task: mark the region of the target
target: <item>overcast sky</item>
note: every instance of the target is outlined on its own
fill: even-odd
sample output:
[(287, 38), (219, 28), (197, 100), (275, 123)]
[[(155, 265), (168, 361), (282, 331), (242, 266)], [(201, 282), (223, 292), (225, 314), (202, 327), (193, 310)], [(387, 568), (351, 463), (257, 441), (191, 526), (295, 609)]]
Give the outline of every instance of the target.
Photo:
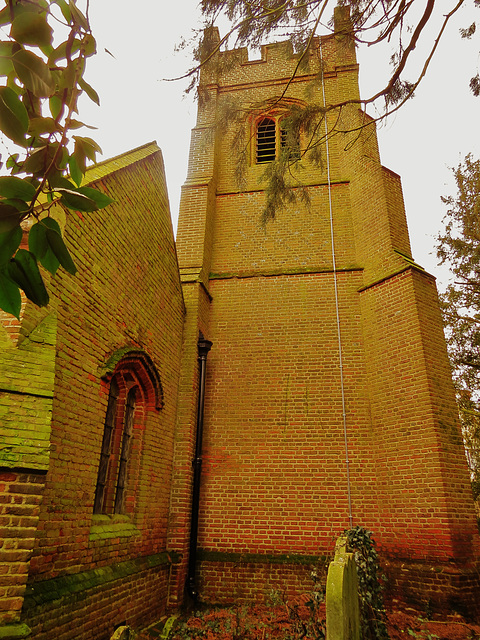
[[(106, 159), (152, 140), (157, 141), (164, 154), (173, 219), (177, 218), (181, 183), (185, 180), (191, 127), (195, 124), (196, 107), (192, 99), (183, 97), (185, 82), (166, 82), (162, 79), (181, 75), (189, 66), (189, 57), (174, 51), (176, 45), (201, 23), (196, 0), (179, 0), (167, 3), (163, 0), (144, 0), (135, 4), (126, 0), (97, 0), (90, 5), (92, 29), (97, 39), (99, 54), (88, 62), (86, 80), (95, 87), (101, 97), (101, 107), (83, 104), (80, 113), (82, 120), (98, 127), (91, 135), (101, 144)], [(446, 38), (438, 50), (427, 77), (412, 100), (378, 129), (382, 163), (401, 175), (414, 258), (432, 273), (439, 274), (433, 252), (434, 236), (441, 229), (444, 209), (439, 197), (453, 192), (454, 185), (449, 168), (456, 165), (469, 152), (480, 158), (479, 124), (480, 99), (469, 95), (468, 80), (477, 72), (479, 63), (478, 40), (467, 41), (460, 38), (458, 28), (467, 26), (475, 19), (480, 20), (480, 11), (470, 1), (451, 23)], [(358, 51), (362, 98), (378, 87), (378, 78), (385, 73), (388, 55), (381, 56), (375, 47)]]

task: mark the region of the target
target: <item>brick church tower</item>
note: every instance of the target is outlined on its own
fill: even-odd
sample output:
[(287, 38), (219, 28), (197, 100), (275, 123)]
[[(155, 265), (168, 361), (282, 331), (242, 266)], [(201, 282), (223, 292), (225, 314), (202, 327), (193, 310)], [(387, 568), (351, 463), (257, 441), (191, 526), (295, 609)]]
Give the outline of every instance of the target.
[[(354, 52), (335, 34), (318, 40), (312, 49), (308, 68), (299, 72), (283, 93), (299, 61), (288, 42), (264, 46), (261, 60), (249, 61), (246, 48), (216, 54), (222, 64), (203, 71), (202, 86), (211, 98), (200, 108), (192, 139), (188, 177), (183, 188), (177, 240), (177, 248), (187, 310), (187, 322), (177, 430), (170, 524), (170, 548), (183, 554), (171, 591), (171, 602), (180, 601), (187, 576), (188, 550), (196, 549), (195, 589), (201, 600), (221, 602), (261, 599), (274, 589), (286, 594), (309, 589), (311, 565), (333, 551), (335, 537), (352, 523), (374, 531), (393, 594), (401, 599), (472, 610), (477, 592), (478, 539), (469, 482), (433, 276), (414, 263), (411, 253), (399, 176), (381, 165), (373, 123), (350, 145), (352, 133), (332, 136), (323, 169), (307, 163), (300, 179), (310, 194), (310, 207), (299, 201), (278, 212), (275, 220), (262, 227), (261, 214), (266, 199), (261, 175), (281, 144), (280, 120), (291, 104), (331, 104), (358, 97), (358, 67)], [(198, 412), (198, 332), (213, 343), (208, 358), (204, 398), (202, 463), (197, 537), (190, 541), (190, 514)], [(244, 120), (250, 141), (244, 186), (236, 182), (233, 129), (222, 132), (214, 127), (223, 103), (233, 98), (251, 113)], [(356, 105), (346, 112), (350, 129), (365, 122), (366, 117)], [(320, 47), (324, 62), (323, 85), (307, 93), (320, 69)]]

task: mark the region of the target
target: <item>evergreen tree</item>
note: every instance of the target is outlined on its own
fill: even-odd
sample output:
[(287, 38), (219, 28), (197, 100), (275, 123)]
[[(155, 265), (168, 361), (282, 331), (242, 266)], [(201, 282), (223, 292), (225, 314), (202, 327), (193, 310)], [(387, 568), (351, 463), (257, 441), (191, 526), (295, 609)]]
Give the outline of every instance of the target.
[(473, 480), (474, 496), (480, 495), (480, 160), (474, 160), (469, 154), (465, 159), (454, 171), (457, 188), (456, 195), (442, 198), (447, 207), (444, 233), (437, 237), (437, 255), (441, 263), (449, 266), (453, 277), (445, 292), (441, 296), (442, 307), (446, 329), (447, 343), (450, 359), (452, 364), (462, 427), (467, 453), (467, 457)]
[[(255, 48), (271, 40), (272, 36), (290, 39), (300, 58), (305, 57), (315, 36), (333, 27), (331, 17), (336, 6), (345, 7), (350, 13), (350, 24), (345, 25), (342, 35), (353, 40), (355, 45), (370, 46), (388, 42), (393, 52), (391, 59), (392, 71), (384, 86), (379, 88), (375, 94), (360, 101), (363, 106), (374, 102), (379, 109), (378, 100), (384, 98), (384, 112), (380, 118), (395, 109), (411, 96), (426, 73), (439, 42), (444, 35), (451, 18), (463, 7), (470, 4), (480, 8), (480, 0), (450, 0), (440, 5), (433, 0), (425, 0), (421, 3), (410, 0), (202, 0), (201, 5), (206, 28), (196, 50), (196, 57), (200, 66), (211, 59), (212, 55), (223, 45), (233, 42), (234, 47), (248, 46)], [(232, 27), (219, 43), (211, 38), (210, 27), (215, 25), (222, 16), (227, 18)], [(415, 76), (408, 80), (404, 77), (415, 51), (420, 47), (426, 52), (420, 64), (416, 66)], [(460, 30), (460, 37), (470, 39), (475, 35), (477, 26), (475, 21)], [(477, 72), (470, 82), (470, 88), (475, 95), (480, 95), (480, 78)], [(189, 74), (194, 75), (199, 71), (196, 66)]]

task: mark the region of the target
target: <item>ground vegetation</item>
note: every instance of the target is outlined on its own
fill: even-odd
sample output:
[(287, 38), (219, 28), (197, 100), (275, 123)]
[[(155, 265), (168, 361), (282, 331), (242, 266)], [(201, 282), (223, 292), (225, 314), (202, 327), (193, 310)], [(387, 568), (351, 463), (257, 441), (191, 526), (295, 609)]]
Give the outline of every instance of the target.
[[(307, 606), (308, 596), (306, 595), (284, 604), (270, 604), (234, 605), (227, 607), (213, 607), (205, 605), (179, 617), (175, 622), (169, 636), (169, 640), (275, 640), (323, 640), (323, 636), (307, 632), (313, 626), (311, 608)], [(480, 626), (450, 611), (443, 616), (437, 615), (433, 616), (428, 612), (420, 613), (411, 609), (399, 610), (389, 607), (386, 616), (386, 623), (388, 634), (391, 640), (473, 640), (480, 637)], [(159, 637), (165, 623), (164, 619), (136, 636), (136, 640), (148, 640)], [(324, 630), (325, 608), (322, 604), (318, 609), (315, 627)]]

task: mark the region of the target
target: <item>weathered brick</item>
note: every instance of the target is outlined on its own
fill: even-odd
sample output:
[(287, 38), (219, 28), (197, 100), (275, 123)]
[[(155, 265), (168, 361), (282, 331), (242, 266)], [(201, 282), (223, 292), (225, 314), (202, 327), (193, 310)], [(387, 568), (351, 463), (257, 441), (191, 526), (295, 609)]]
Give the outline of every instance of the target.
[[(58, 219), (79, 272), (75, 279), (60, 271), (48, 282), (51, 304), (43, 310), (26, 301), (12, 346), (0, 352), (0, 371), (9, 371), (8, 387), (2, 380), (2, 387), (16, 393), (0, 395), (10, 410), (0, 416), (7, 438), (8, 457), (1, 461), (13, 470), (0, 476), (5, 499), (0, 505), (0, 534), (9, 538), (1, 554), (8, 568), (3, 585), (12, 594), (22, 593), (27, 583), (26, 618), (35, 638), (92, 638), (92, 629), (84, 621), (95, 620), (95, 631), (109, 637), (116, 623), (127, 619), (139, 626), (160, 617), (166, 606), (168, 565), (143, 567), (138, 576), (127, 568), (139, 558), (155, 558), (166, 549), (169, 497), (184, 316), (184, 307), (167, 198), (162, 154), (154, 143), (93, 167), (86, 179), (115, 200), (104, 210), (87, 215), (72, 211), (66, 216), (61, 208), (50, 212)], [(114, 372), (123, 377), (125, 390), (134, 378), (144, 396), (137, 398), (124, 515), (113, 515), (113, 503), (100, 528), (92, 513), (110, 380)], [(17, 615), (17, 599), (5, 598), (3, 622)], [(121, 369), (121, 361), (133, 352), (143, 354), (130, 360), (130, 369)], [(38, 469), (38, 474), (14, 470), (18, 467)], [(29, 597), (30, 591), (43, 593), (45, 599)], [(106, 579), (99, 585), (95, 581), (100, 573)], [(125, 575), (114, 572), (118, 566), (125, 568)], [(151, 379), (145, 372), (146, 365), (152, 368)], [(55, 597), (53, 605), (45, 594)]]
[[(358, 69), (353, 51), (340, 50), (334, 37), (315, 42), (307, 71), (298, 74), (283, 95), (284, 81), (295, 71), (298, 60), (287, 42), (265, 46), (261, 61), (249, 62), (246, 49), (218, 54), (226, 64), (219, 71), (203, 70), (202, 83), (212, 99), (200, 108), (192, 139), (188, 177), (182, 193), (176, 241), (187, 309), (175, 464), (171, 505), (170, 546), (187, 554), (193, 453), (195, 447), (197, 343), (199, 330), (213, 342), (207, 365), (201, 499), (198, 543), (203, 555), (199, 579), (202, 597), (213, 602), (264, 596), (268, 584), (283, 575), (289, 589), (309, 589), (308, 569), (275, 564), (284, 553), (296, 557), (331, 554), (333, 539), (351, 524), (347, 494), (351, 493), (353, 522), (373, 530), (385, 558), (417, 562), (428, 577), (431, 563), (446, 567), (455, 560), (469, 577), (480, 552), (468, 476), (433, 278), (413, 263), (399, 177), (381, 165), (374, 125), (356, 106), (343, 109), (342, 118), (363, 132), (331, 137), (321, 168), (305, 159), (303, 171), (291, 181), (309, 192), (310, 206), (298, 201), (277, 211), (275, 220), (262, 227), (261, 213), (265, 203), (264, 184), (259, 183), (266, 166), (255, 161), (256, 123), (266, 115), (276, 120), (293, 104), (305, 104), (306, 88), (324, 60), (323, 76), (327, 104), (358, 98)], [(246, 111), (247, 164), (242, 187), (236, 181), (235, 125), (215, 136), (215, 115), (233, 101)], [(186, 565), (175, 571), (175, 601), (181, 601)], [(410, 587), (420, 600), (426, 590), (418, 579)], [(446, 593), (456, 590), (451, 579), (438, 580)], [(322, 108), (323, 91), (307, 99)], [(350, 487), (347, 478), (345, 435), (348, 443)], [(472, 587), (463, 594), (471, 609)]]
[[(318, 45), (322, 44), (324, 86), (328, 102), (359, 98), (355, 55), (328, 37), (313, 43), (309, 71), (298, 73), (280, 102), (281, 82), (297, 69), (298, 60), (287, 42), (267, 46), (262, 60), (250, 64), (246, 50), (218, 54), (235, 61), (216, 78), (205, 68), (201, 79), (213, 98), (201, 107), (193, 135), (188, 178), (183, 190), (177, 247), (181, 271), (177, 268), (161, 153), (153, 143), (90, 169), (86, 180), (115, 199), (106, 209), (88, 214), (53, 208), (80, 273), (75, 279), (60, 271), (48, 283), (52, 303), (42, 310), (24, 300), (20, 323), (1, 316), (9, 342), (0, 355), (2, 382), (0, 417), (5, 432), (0, 463), (10, 470), (0, 474), (0, 532), (4, 537), (0, 584), (4, 594), (0, 624), (19, 620), (23, 601), (23, 619), (32, 627), (34, 640), (107, 637), (119, 621), (140, 627), (164, 614), (169, 592), (171, 607), (182, 604), (189, 545), (192, 471), (198, 408), (198, 332), (214, 341), (208, 357), (199, 539), (198, 584), (202, 599), (214, 602), (249, 601), (276, 589), (291, 595), (310, 588), (309, 568), (331, 552), (334, 537), (350, 524), (343, 414), (345, 409), (354, 522), (372, 529), (389, 564), (394, 596), (410, 602), (429, 596), (434, 603), (472, 610), (479, 579), (473, 566), (478, 558), (478, 542), (433, 279), (412, 262), (399, 176), (381, 166), (373, 123), (354, 106), (347, 106), (341, 116), (364, 128), (354, 145), (348, 133), (331, 139), (324, 167), (307, 162), (300, 181), (310, 195), (310, 207), (294, 202), (264, 229), (259, 220), (265, 197), (253, 143), (249, 144), (244, 190), (236, 183), (232, 127), (216, 141), (209, 131), (222, 104), (232, 97), (256, 109), (246, 122), (253, 141), (259, 116), (280, 118), (286, 106), (305, 101), (305, 86), (320, 70)], [(110, 384), (113, 375), (119, 384), (119, 413), (115, 419), (112, 446), (118, 461), (128, 391), (139, 387), (123, 513), (115, 515), (116, 470), (109, 466), (104, 514), (92, 514)], [(174, 565), (166, 555), (166, 548), (178, 554)], [(322, 107), (322, 91), (312, 101)], [(333, 263), (331, 226), (336, 256)]]

